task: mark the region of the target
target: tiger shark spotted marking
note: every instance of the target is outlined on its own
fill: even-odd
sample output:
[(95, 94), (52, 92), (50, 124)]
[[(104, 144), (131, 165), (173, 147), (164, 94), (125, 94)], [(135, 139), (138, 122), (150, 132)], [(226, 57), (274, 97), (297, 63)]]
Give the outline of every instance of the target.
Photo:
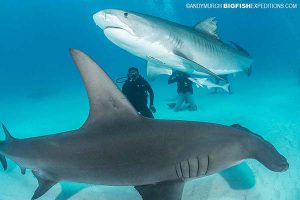
[(139, 13), (120, 10), (109, 9), (100, 11), (93, 15), (94, 22), (101, 28), (108, 39), (118, 46), (135, 55), (148, 61), (147, 68), (148, 79), (153, 80), (157, 75), (164, 74), (170, 75), (174, 69), (195, 75), (210, 75), (216, 78), (223, 80), (219, 75), (230, 74), (245, 71), (250, 75), (251, 69), (252, 59), (248, 52), (234, 42), (230, 45), (223, 42), (219, 39), (217, 32), (217, 23), (214, 17), (201, 21), (193, 27), (189, 27), (156, 17)]
[(46, 136), (23, 139), (17, 139), (11, 136), (7, 128), (3, 125), (6, 140), (0, 142), (0, 160), (5, 170), (7, 166), (5, 156), (16, 162), (24, 170), (31, 169), (38, 182), (38, 187), (31, 199), (37, 199), (47, 192), (50, 188), (60, 181), (69, 181), (93, 184), (134, 186), (144, 200), (181, 200), (185, 181), (195, 178), (207, 176), (228, 168), (245, 159), (256, 159), (269, 169), (273, 171), (280, 172), (287, 170), (288, 166), (287, 160), (269, 143), (261, 137), (238, 125), (226, 126), (210, 123), (150, 119), (140, 116), (109, 77), (94, 61), (81, 51), (71, 48), (71, 54), (81, 74), (87, 91), (90, 108), (89, 115), (83, 126), (76, 130)]

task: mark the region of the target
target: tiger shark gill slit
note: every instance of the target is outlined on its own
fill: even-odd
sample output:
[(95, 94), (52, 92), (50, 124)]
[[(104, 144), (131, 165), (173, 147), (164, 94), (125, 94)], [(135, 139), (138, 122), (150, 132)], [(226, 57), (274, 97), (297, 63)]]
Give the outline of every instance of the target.
[(37, 199), (47, 192), (53, 186), (60, 181), (69, 181), (93, 184), (134, 186), (144, 200), (178, 200), (182, 199), (182, 193), (185, 181), (195, 178), (202, 177), (218, 172), (234, 165), (244, 159), (256, 159), (269, 169), (273, 171), (280, 172), (287, 170), (288, 166), (287, 160), (269, 143), (261, 137), (238, 125), (226, 126), (210, 123), (150, 119), (139, 116), (125, 97), (105, 72), (90, 58), (79, 50), (71, 49), (71, 54), (81, 74), (88, 94), (90, 109), (88, 118), (81, 128), (72, 131), (46, 136), (23, 139), (14, 139), (3, 124), (6, 140), (0, 142), (0, 161), (5, 169), (7, 165), (5, 156), (14, 161), (23, 169), (31, 169), (39, 185), (31, 199)]

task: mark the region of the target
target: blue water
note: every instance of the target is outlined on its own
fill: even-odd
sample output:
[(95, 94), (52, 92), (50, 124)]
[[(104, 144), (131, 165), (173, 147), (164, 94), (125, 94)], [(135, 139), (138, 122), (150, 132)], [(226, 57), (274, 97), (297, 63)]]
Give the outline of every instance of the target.
[[(156, 118), (204, 121), (225, 124), (240, 123), (270, 141), (290, 161), (290, 169), (284, 173), (276, 173), (268, 171), (256, 161), (247, 161), (236, 167), (212, 176), (187, 183), (183, 198), (188, 200), (199, 199), (280, 199), (295, 200), (300, 199), (299, 173), (300, 167), (300, 142), (299, 138), (300, 128), (300, 73), (300, 30), (299, 26), (300, 14), (299, 9), (255, 9), (251, 10), (239, 9), (187, 9), (185, 5), (194, 1), (177, 0), (151, 1), (125, 0), (121, 2), (116, 0), (105, 1), (101, 0), (81, 0), (64, 1), (36, 0), (20, 1), (0, 1), (0, 121), (5, 123), (15, 137), (22, 138), (51, 134), (80, 127), (88, 114), (88, 102), (81, 78), (69, 55), (69, 48), (74, 47), (83, 50), (96, 60), (113, 79), (126, 75), (128, 67), (137, 66), (145, 77), (146, 65), (145, 61), (121, 49), (110, 42), (92, 20), (92, 15), (98, 11), (108, 8), (125, 9), (157, 16), (191, 26), (208, 17), (217, 17), (219, 35), (223, 41), (234, 41), (247, 49), (254, 58), (253, 73), (248, 79), (243, 73), (230, 78), (233, 94), (220, 93), (213, 95), (208, 90), (195, 88), (195, 98), (199, 108), (197, 112), (185, 112), (174, 113), (166, 107), (166, 102), (176, 96), (176, 87), (166, 85), (167, 77), (159, 77), (157, 81), (151, 83), (155, 92)], [(90, 199), (113, 200), (111, 199), (141, 199), (131, 187), (109, 187), (64, 183), (55, 187), (40, 199)], [(14, 163), (10, 160), (8, 172), (0, 172), (0, 200), (19, 200), (30, 199), (37, 184), (30, 173), (21, 177), (19, 170)], [(4, 138), (2, 133), (0, 139)]]

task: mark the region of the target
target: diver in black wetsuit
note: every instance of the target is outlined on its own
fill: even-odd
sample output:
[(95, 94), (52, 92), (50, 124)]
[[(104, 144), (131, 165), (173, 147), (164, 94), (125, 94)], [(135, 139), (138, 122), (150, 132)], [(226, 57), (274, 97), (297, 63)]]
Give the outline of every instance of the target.
[[(139, 75), (138, 69), (134, 67), (132, 67), (128, 69), (128, 78), (125, 82), (122, 88), (122, 91), (136, 110), (138, 112), (142, 115), (142, 116), (150, 118), (154, 118), (153, 114), (151, 114), (156, 112), (156, 110), (153, 103), (154, 103), (154, 93), (150, 85), (143, 77)], [(148, 108), (147, 102), (148, 94), (150, 95), (150, 107)]]
[(174, 71), (170, 77), (169, 76), (168, 84), (171, 84), (177, 82), (177, 91), (178, 95), (176, 103), (174, 103), (168, 104), (170, 108), (174, 108), (174, 111), (177, 112), (181, 110), (184, 110), (183, 103), (186, 103), (187, 105), (188, 110), (192, 111), (196, 111), (197, 109), (197, 107), (193, 99), (193, 89), (192, 84), (194, 83), (188, 79), (189, 75), (183, 72), (178, 71)]

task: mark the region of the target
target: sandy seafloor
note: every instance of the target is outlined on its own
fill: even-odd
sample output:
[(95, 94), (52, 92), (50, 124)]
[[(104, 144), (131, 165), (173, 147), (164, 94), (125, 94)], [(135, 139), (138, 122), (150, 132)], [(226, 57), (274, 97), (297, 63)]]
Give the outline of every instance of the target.
[[(186, 111), (175, 113), (166, 106), (166, 102), (176, 96), (175, 86), (167, 86), (165, 77), (161, 77), (152, 84), (156, 94), (155, 104), (157, 109), (156, 118), (204, 121), (228, 125), (238, 123), (259, 134), (272, 143), (288, 160), (290, 164), (289, 170), (283, 173), (276, 173), (268, 170), (255, 160), (248, 160), (237, 166), (217, 174), (187, 182), (184, 191), (183, 200), (215, 200), (220, 199), (231, 200), (235, 199), (278, 200), (295, 200), (300, 199), (300, 187), (299, 183), (300, 175), (300, 158), (299, 154), (300, 148), (299, 132), (300, 128), (300, 106), (299, 102), (300, 96), (300, 86), (296, 78), (288, 79), (276, 79), (280, 76), (270, 79), (264, 79), (256, 77), (254, 72), (254, 78), (248, 78), (241, 74), (238, 79), (234, 77), (231, 78), (233, 94), (229, 95), (224, 93), (212, 94), (208, 90), (195, 88), (195, 97), (199, 109), (195, 112)], [(40, 99), (24, 97), (12, 97), (0, 101), (0, 112), (5, 115), (5, 122), (12, 135), (19, 138), (50, 134), (77, 128), (83, 123), (88, 113), (88, 104), (83, 85), (78, 85)], [(136, 200), (141, 199), (137, 192), (131, 187), (120, 187), (88, 185), (63, 182), (54, 186), (50, 191), (39, 199), (44, 200), (113, 200), (117, 199), (130, 200)], [(21, 175), (20, 169), (10, 160), (8, 166), (8, 171), (0, 173), (0, 183), (1, 187), (0, 200), (23, 200), (30, 199), (37, 186), (37, 181), (29, 170), (25, 175)]]

